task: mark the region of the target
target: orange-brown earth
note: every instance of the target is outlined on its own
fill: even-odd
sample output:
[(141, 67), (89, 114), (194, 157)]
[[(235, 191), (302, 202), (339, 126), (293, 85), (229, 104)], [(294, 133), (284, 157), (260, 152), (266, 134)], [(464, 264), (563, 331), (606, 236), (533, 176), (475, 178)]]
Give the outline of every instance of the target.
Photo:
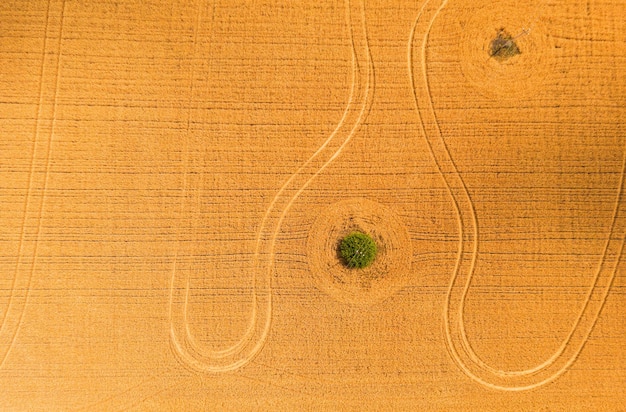
[[(318, 0), (309, 2), (124, 0), (112, 2), (11, 0), (0, 3), (0, 410), (626, 410), (626, 263), (621, 259), (626, 231), (624, 183), (626, 99), (626, 29), (623, 0), (429, 1)], [(378, 260), (365, 271), (343, 269), (334, 250), (340, 237), (355, 229), (369, 232), (379, 244)]]

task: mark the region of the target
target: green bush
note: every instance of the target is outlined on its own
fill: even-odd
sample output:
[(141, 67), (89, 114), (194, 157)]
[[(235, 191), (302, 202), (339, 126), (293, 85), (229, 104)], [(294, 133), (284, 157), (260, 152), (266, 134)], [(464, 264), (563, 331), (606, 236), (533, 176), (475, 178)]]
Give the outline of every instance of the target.
[(359, 232), (352, 232), (343, 239), (340, 244), (339, 249), (340, 254), (346, 266), (350, 268), (364, 268), (372, 264), (375, 259), (377, 252), (377, 246), (373, 239), (366, 234)]

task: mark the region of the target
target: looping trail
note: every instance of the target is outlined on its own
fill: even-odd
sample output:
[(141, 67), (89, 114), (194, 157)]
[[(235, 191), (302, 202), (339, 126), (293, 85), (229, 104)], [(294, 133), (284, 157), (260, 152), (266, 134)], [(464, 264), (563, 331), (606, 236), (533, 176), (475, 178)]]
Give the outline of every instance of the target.
[[(52, 146), (55, 128), (62, 42), (65, 1), (57, 2), (49, 0), (47, 5), (40, 71), (39, 98), (36, 116), (27, 191), (24, 202), (17, 258), (7, 306), (0, 320), (0, 369), (6, 360), (13, 346), (22, 322), (37, 258), (42, 218), (49, 175)], [(45, 81), (49, 70), (53, 70), (53, 82)], [(24, 292), (20, 297), (19, 291)]]
[[(420, 118), (421, 128), (431, 155), (450, 195), (458, 218), (459, 243), (456, 263), (448, 291), (443, 313), (447, 347), (451, 356), (463, 372), (473, 380), (489, 388), (507, 391), (522, 391), (536, 388), (554, 380), (566, 372), (576, 360), (585, 344), (601, 312), (614, 279), (624, 245), (626, 229), (623, 222), (624, 208), (621, 201), (624, 190), (624, 175), (626, 171), (626, 150), (623, 159), (619, 186), (616, 190), (616, 197), (612, 219), (601, 259), (596, 270), (594, 280), (585, 299), (583, 307), (567, 336), (553, 355), (539, 365), (525, 370), (507, 371), (488, 365), (477, 355), (467, 337), (464, 322), (464, 307), (475, 267), (479, 244), (479, 229), (474, 204), (444, 141), (432, 101), (426, 64), (427, 48), (430, 31), (439, 13), (444, 9), (448, 0), (437, 2), (427, 0), (419, 12), (411, 31), (408, 46), (408, 69), (415, 102), (415, 106)], [(414, 39), (418, 33), (422, 35), (417, 60), (420, 70), (415, 74), (413, 66), (413, 49)]]
[[(171, 282), (170, 307), (169, 311), (171, 344), (175, 354), (181, 361), (195, 370), (205, 372), (223, 372), (235, 370), (245, 365), (263, 348), (269, 332), (272, 318), (272, 300), (271, 279), (274, 268), (274, 260), (276, 240), (284, 220), (291, 207), (300, 195), (320, 173), (336, 159), (361, 125), (369, 110), (374, 89), (374, 70), (369, 48), (365, 20), (364, 1), (346, 0), (346, 19), (349, 30), (352, 53), (352, 86), (347, 106), (337, 127), (309, 159), (283, 184), (270, 204), (262, 220), (257, 234), (252, 277), (253, 285), (251, 313), (247, 330), (235, 345), (218, 350), (214, 350), (204, 347), (192, 336), (187, 318), (189, 299), (189, 274), (183, 274), (177, 269), (178, 251), (175, 258)], [(195, 28), (196, 36), (201, 19), (199, 12)], [(190, 89), (193, 90), (193, 71), (191, 77)], [(182, 199), (188, 189), (185, 182)], [(185, 181), (188, 172), (185, 166)]]

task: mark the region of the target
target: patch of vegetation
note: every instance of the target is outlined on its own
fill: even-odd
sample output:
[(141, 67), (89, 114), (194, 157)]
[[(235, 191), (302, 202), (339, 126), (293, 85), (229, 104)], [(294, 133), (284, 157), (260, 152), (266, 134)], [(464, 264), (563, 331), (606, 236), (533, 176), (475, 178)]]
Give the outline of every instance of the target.
[(516, 40), (502, 28), (498, 30), (497, 37), (491, 41), (490, 48), (490, 56), (502, 61), (512, 57), (521, 53), (517, 45), (514, 40)]
[(345, 265), (350, 268), (364, 268), (370, 266), (374, 261), (376, 257), (378, 249), (376, 243), (369, 235), (359, 232), (352, 232), (341, 241), (339, 247), (339, 251)]

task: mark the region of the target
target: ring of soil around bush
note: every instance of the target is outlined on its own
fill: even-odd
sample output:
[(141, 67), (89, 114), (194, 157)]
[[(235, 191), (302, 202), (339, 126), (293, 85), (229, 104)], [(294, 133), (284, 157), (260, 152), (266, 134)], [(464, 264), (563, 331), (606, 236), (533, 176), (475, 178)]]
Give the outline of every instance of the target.
[[(554, 47), (543, 11), (539, 8), (528, 5), (513, 6), (507, 3), (476, 8), (464, 16), (459, 37), (458, 56), (463, 75), (480, 93), (486, 96), (517, 98), (535, 94), (555, 71), (555, 62)], [(498, 42), (503, 33), (509, 34), (511, 42), (503, 44), (512, 46), (502, 49), (494, 56), (494, 42)], [(515, 53), (509, 53), (506, 58), (497, 58), (505, 50), (510, 50), (514, 43)]]
[[(372, 200), (359, 198), (341, 201), (333, 204), (321, 211), (311, 227), (307, 241), (307, 253), (309, 266), (316, 286), (338, 301), (353, 304), (371, 304), (379, 302), (395, 293), (407, 283), (412, 261), (412, 246), (410, 237), (405, 226), (397, 214), (388, 207)], [(376, 258), (369, 266), (362, 268), (351, 268), (347, 266), (341, 256), (339, 248), (341, 241), (352, 232), (359, 232), (369, 235), (377, 246)]]

